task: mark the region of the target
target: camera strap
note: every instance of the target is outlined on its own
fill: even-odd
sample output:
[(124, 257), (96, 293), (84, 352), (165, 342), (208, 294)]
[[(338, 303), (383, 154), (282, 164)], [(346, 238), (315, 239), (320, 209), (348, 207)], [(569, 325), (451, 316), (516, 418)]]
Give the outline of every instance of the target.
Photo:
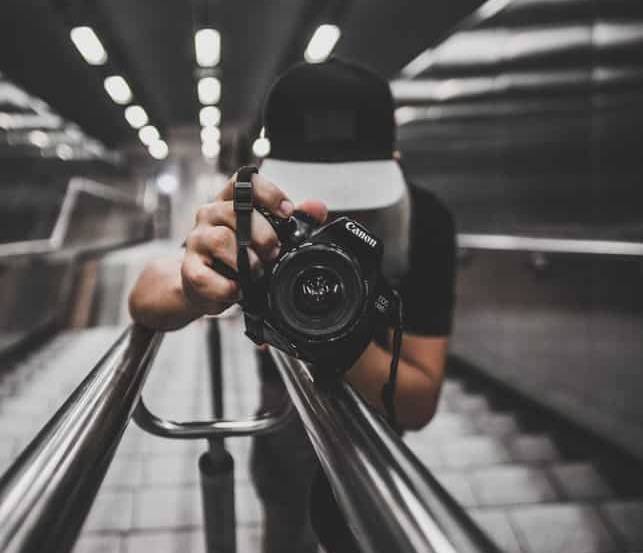
[(253, 194), (252, 175), (259, 172), (255, 166), (244, 166), (237, 171), (237, 176), (233, 191), (233, 205), (236, 217), (237, 260), (238, 274), (238, 280), (242, 294), (241, 302), (243, 309), (247, 336), (257, 343), (263, 343), (263, 319), (261, 312), (260, 300), (258, 286), (253, 281), (250, 266), (249, 254), (248, 249), (251, 243), (251, 222), (253, 207)]
[(394, 331), (392, 349), (392, 355), (390, 367), (389, 378), (382, 388), (381, 394), (381, 398), (389, 419), (389, 421), (393, 429), (399, 432), (400, 428), (398, 424), (394, 400), (397, 382), (397, 377), (402, 338), (402, 324), (403, 318), (402, 301), (399, 293), (392, 288), (391, 292), (395, 302), (392, 318), (394, 318)]

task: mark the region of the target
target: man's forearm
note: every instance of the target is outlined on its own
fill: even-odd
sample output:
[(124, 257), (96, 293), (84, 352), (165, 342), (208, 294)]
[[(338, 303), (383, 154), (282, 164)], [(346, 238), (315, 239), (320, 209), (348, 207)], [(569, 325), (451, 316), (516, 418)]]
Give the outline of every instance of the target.
[[(430, 420), (436, 409), (440, 386), (440, 381), (432, 378), (421, 369), (401, 358), (399, 362), (395, 399), (396, 412), (399, 424), (404, 428), (413, 429), (421, 428)], [(382, 388), (389, 378), (392, 354), (372, 341), (357, 362), (348, 372), (346, 376), (347, 381), (352, 385), (374, 406), (380, 410), (384, 409), (381, 396)]]
[(180, 261), (172, 259), (154, 262), (148, 265), (139, 277), (130, 295), (129, 302), (130, 314), (135, 321), (149, 328), (168, 331), (180, 328), (202, 315), (196, 311), (184, 295), (180, 275)]

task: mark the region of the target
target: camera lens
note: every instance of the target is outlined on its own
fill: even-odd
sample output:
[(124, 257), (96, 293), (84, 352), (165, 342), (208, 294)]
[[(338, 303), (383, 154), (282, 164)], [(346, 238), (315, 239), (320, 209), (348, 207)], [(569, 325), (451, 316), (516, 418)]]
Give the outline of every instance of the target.
[(295, 297), (295, 304), (300, 311), (311, 315), (319, 315), (327, 313), (337, 306), (343, 296), (343, 291), (339, 275), (327, 267), (316, 266), (312, 268), (303, 270), (296, 282), (294, 291)]
[(275, 268), (271, 282), (269, 296), (270, 307), (277, 317), (290, 329), (309, 339), (328, 339), (339, 335), (348, 330), (357, 319), (363, 307), (364, 299), (364, 286), (358, 263), (344, 251), (332, 246), (316, 244), (303, 246), (284, 257)]

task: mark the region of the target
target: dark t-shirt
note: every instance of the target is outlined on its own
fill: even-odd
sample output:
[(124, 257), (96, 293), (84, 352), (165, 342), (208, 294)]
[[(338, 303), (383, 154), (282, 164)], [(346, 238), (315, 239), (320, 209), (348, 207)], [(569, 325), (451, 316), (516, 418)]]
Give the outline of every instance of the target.
[(404, 311), (404, 331), (413, 334), (439, 336), (448, 336), (451, 330), (454, 298), (455, 235), (453, 218), (447, 208), (430, 192), (410, 184), (411, 209), (409, 269), (401, 281), (399, 291), (402, 298)]

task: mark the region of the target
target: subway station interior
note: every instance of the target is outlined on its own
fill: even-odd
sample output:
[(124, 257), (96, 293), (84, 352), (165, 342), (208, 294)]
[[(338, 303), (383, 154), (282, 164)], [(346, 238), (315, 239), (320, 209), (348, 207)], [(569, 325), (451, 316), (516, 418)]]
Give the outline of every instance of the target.
[[(0, 4), (0, 553), (345, 553), (643, 553), (643, 4), (637, 0), (6, 0)], [(318, 368), (358, 342), (356, 322), (341, 341), (315, 339), (325, 363), (272, 344), (258, 349), (246, 335), (251, 299), (238, 267), (242, 299), (172, 330), (134, 319), (130, 309), (144, 269), (168, 257), (185, 260), (176, 274), (184, 292), (201, 205), (233, 204), (229, 179), (240, 166), (265, 164), (280, 153), (265, 116), (267, 98), (277, 78), (292, 67), (314, 69), (337, 59), (368, 69), (389, 85), (394, 110), (395, 152), (408, 186), (434, 195), (454, 221), (452, 325), (426, 338), (401, 325), (402, 344), (361, 338), (364, 348), (376, 347), (391, 365), (392, 401), (373, 400), (349, 371)], [(418, 424), (396, 424), (404, 409), (401, 393), (413, 341), (445, 343), (443, 374), (433, 380), (437, 407)], [(442, 268), (430, 267), (412, 296), (432, 320), (433, 274)], [(307, 476), (324, 482), (329, 506), (319, 517)], [(267, 498), (255, 467), (274, 457), (263, 476), (284, 500)], [(356, 306), (366, 329), (385, 297), (379, 296), (373, 308)], [(430, 265), (432, 235), (413, 250)], [(281, 437), (292, 425), (301, 431), (303, 447)], [(381, 235), (385, 260), (400, 244)], [(151, 301), (164, 302), (164, 288), (146, 287)], [(296, 506), (287, 492), (301, 485), (306, 491)], [(330, 114), (319, 132), (332, 134), (335, 115)], [(268, 387), (263, 363), (276, 369)], [(281, 401), (265, 403), (274, 385)], [(282, 309), (270, 295), (265, 310)], [(256, 208), (260, 184), (253, 177)]]

